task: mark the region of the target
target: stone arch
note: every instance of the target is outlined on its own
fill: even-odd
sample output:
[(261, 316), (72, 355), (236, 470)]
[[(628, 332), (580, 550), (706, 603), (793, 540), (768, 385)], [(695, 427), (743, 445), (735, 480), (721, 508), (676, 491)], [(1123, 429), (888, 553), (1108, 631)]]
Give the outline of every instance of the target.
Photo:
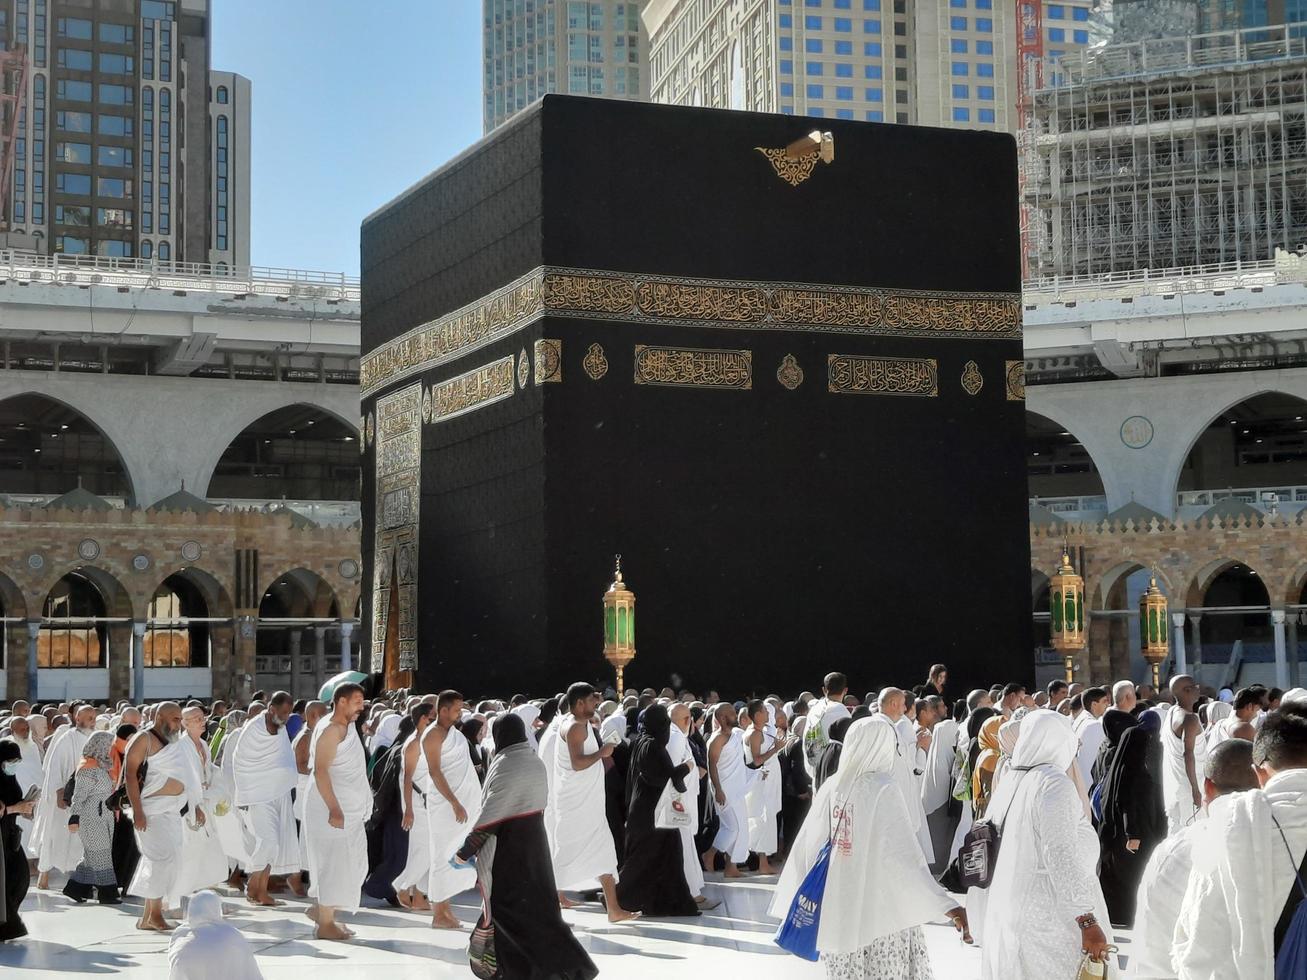
[(340, 591), (328, 578), (310, 569), (299, 566), (286, 569), (279, 574), (271, 577), (260, 595), (261, 601), (284, 582), (298, 594), (293, 615), (308, 618), (324, 618), (340, 616)]
[[(357, 419), (348, 419), (331, 407), (309, 398), (290, 400), (262, 411), (246, 411), (237, 420), (233, 435), (207, 464), (203, 478), (207, 496), (340, 500), (357, 500), (361, 487), (361, 461), (357, 441), (360, 436)], [(313, 448), (307, 454), (292, 444), (296, 442)], [(281, 477), (266, 476), (270, 470), (281, 470)], [(249, 476), (241, 476), (248, 466)]]
[(6, 574), (0, 571), (0, 615), (7, 617), (20, 618), (24, 619), (28, 617), (29, 604), (18, 584)]
[[(1266, 372), (1270, 377), (1264, 380), (1250, 372), (1248, 385), (1236, 398), (1228, 399), (1218, 412), (1190, 416), (1191, 419), (1202, 419), (1201, 425), (1196, 423), (1188, 430), (1178, 435), (1174, 442), (1175, 449), (1166, 466), (1167, 477), (1173, 502), (1181, 491), (1181, 483), (1185, 476), (1185, 469), (1199, 443), (1211, 432), (1219, 428), (1216, 424), (1220, 419), (1228, 419), (1240, 407), (1266, 396), (1281, 396), (1301, 403), (1300, 419), (1303, 423), (1302, 431), (1307, 432), (1307, 392), (1287, 391), (1287, 386), (1274, 382), (1274, 373)], [(1245, 485), (1260, 486), (1289, 482), (1252, 475), (1239, 481)], [(1188, 487), (1192, 490), (1220, 490), (1225, 486)], [(1307, 482), (1307, 464), (1303, 464), (1301, 478)], [(1231, 419), (1231, 429), (1242, 427), (1242, 423)], [(1218, 481), (1230, 486), (1230, 481)]]
[[(1029, 495), (1034, 498), (1105, 495), (1106, 491), (1101, 469), (1080, 436), (1070, 427), (1044, 413), (1026, 408), (1026, 446)], [(1089, 468), (1082, 470), (1086, 460)]]
[(1110, 604), (1112, 600), (1119, 597), (1119, 588), (1126, 580), (1139, 571), (1153, 571), (1157, 577), (1159, 589), (1172, 600), (1176, 598), (1176, 591), (1171, 578), (1166, 569), (1160, 566), (1153, 566), (1136, 558), (1118, 562), (1098, 575), (1090, 594), (1089, 607), (1092, 611), (1126, 607)]
[[(112, 457), (119, 472), (105, 474), (103, 483), (84, 487), (91, 492), (111, 496), (123, 495), (129, 503), (135, 502), (135, 482), (132, 468), (122, 447), (130, 442), (130, 435), (113, 431), (117, 420), (107, 416), (101, 419), (98, 407), (76, 390), (60, 390), (58, 395), (26, 385), (22, 390), (7, 394), (0, 387), (0, 425), (6, 449), (15, 452), (40, 452), (56, 447), (58, 437), (70, 441), (83, 434), (76, 430), (83, 427), (90, 430)], [(76, 488), (81, 478), (69, 476), (67, 485), (51, 483), (47, 486), (37, 477), (30, 487), (19, 478), (24, 471), (13, 465), (0, 465), (0, 486), (0, 492), (61, 494)], [(35, 417), (37, 408), (44, 408), (44, 414), (52, 420), (47, 424)], [(10, 418), (12, 412), (34, 415), (33, 419)], [(41, 443), (33, 447), (21, 445), (29, 440)], [(48, 427), (51, 431), (47, 434), (40, 431)]]
[(1186, 607), (1196, 610), (1201, 610), (1206, 595), (1213, 582), (1224, 572), (1236, 566), (1246, 566), (1253, 569), (1253, 565), (1242, 558), (1225, 556), (1213, 560), (1199, 567), (1188, 577), (1185, 598)]
[[(111, 626), (105, 619), (135, 619), (132, 595), (112, 573), (96, 566), (82, 565), (64, 569), (49, 580), (48, 587), (32, 608), (34, 617), (39, 614), (43, 621), (38, 641), (38, 658), (46, 661), (41, 668), (62, 666), (104, 668), (117, 658), (130, 663), (130, 631)], [(71, 588), (77, 596), (99, 596), (94, 608), (81, 608), (71, 603), (65, 614), (73, 618), (68, 620), (58, 615), (57, 594)], [(97, 664), (77, 660), (89, 656), (92, 650), (97, 650)], [(98, 621), (86, 624), (80, 619), (90, 615)]]
[(1304, 591), (1307, 587), (1307, 559), (1303, 559), (1295, 566), (1289, 569), (1281, 583), (1275, 588), (1268, 588), (1273, 605), (1285, 604), (1292, 605), (1300, 604), (1303, 600)]

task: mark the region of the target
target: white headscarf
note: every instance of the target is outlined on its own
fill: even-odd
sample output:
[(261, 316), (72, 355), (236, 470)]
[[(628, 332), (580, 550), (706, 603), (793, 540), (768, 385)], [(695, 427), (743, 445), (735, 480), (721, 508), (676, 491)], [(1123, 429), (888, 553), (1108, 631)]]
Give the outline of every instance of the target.
[(540, 714), (539, 706), (529, 703), (525, 703), (513, 709), (512, 713), (516, 715), (522, 719), (528, 740), (533, 752), (537, 751), (538, 744), (537, 733), (534, 726)]
[(931, 733), (932, 737), (921, 787), (922, 809), (929, 815), (948, 803), (953, 787), (952, 769), (955, 759), (955, 746), (958, 724), (951, 719), (944, 719), (935, 726)]
[(911, 818), (893, 775), (898, 748), (895, 727), (869, 718), (854, 722), (846, 732), (838, 771), (822, 785), (781, 872), (769, 913), (785, 919), (799, 889), (824, 845), (834, 836), (816, 946), (824, 953), (849, 953), (872, 944), (875, 940), (938, 919), (957, 903), (933, 880), (911, 826)]
[(372, 754), (391, 746), (397, 736), (399, 727), (402, 721), (402, 716), (393, 711), (388, 711), (381, 719), (378, 724), (376, 732), (371, 738), (369, 747)]
[(190, 898), (185, 921), (171, 936), (168, 951), (171, 980), (263, 980), (249, 943), (238, 929), (224, 922), (220, 897), (212, 890), (203, 890)]
[(600, 741), (608, 741), (612, 733), (620, 736), (622, 740), (626, 740), (628, 724), (626, 716), (621, 711), (611, 715), (602, 722), (600, 729)]

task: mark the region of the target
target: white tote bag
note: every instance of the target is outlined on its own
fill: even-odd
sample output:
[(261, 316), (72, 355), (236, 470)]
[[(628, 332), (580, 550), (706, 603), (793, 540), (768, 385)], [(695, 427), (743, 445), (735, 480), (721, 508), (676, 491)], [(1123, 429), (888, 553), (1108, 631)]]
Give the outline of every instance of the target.
[(683, 794), (677, 792), (669, 779), (654, 810), (654, 825), (656, 829), (675, 830), (691, 827), (691, 816), (686, 808)]

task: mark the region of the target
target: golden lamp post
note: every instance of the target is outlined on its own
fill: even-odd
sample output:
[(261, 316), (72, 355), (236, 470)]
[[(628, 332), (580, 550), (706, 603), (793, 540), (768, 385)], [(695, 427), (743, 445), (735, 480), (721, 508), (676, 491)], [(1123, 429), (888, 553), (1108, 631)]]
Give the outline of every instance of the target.
[(1169, 653), (1168, 600), (1158, 587), (1155, 570), (1150, 577), (1149, 587), (1140, 598), (1140, 631), (1142, 656), (1150, 664), (1152, 671), (1152, 685), (1155, 691), (1160, 688), (1160, 666)]
[(1084, 607), (1084, 581), (1071, 564), (1068, 552), (1064, 550), (1062, 563), (1057, 572), (1050, 580), (1050, 609), (1051, 641), (1054, 648), (1063, 654), (1068, 685), (1074, 680), (1074, 655), (1085, 648), (1086, 643)]
[(604, 618), (604, 658), (615, 668), (617, 697), (620, 702), (623, 693), (624, 669), (636, 656), (634, 637), (634, 616), (635, 596), (623, 583), (619, 553), (615, 560), (614, 579), (603, 596)]

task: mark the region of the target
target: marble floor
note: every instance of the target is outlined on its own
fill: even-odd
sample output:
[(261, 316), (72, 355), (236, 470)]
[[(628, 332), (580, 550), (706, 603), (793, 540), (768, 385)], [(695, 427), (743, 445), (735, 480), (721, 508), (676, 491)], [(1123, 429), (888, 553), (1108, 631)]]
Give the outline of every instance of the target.
[[(691, 966), (702, 976), (765, 977), (769, 980), (817, 980), (825, 975), (822, 967), (782, 953), (770, 942), (776, 923), (765, 914), (775, 878), (755, 877), (737, 881), (710, 880), (707, 894), (722, 901), (718, 908), (695, 919), (643, 920), (632, 924), (610, 925), (596, 905), (563, 913), (600, 969), (601, 975), (630, 980), (664, 980), (676, 966)], [(247, 935), (266, 980), (299, 980), (310, 967), (313, 980), (350, 980), (383, 975), (389, 980), (471, 978), (466, 962), (466, 936), (429, 930), (427, 918), (383, 907), (370, 907), (342, 918), (358, 933), (348, 944), (314, 941), (303, 901), (292, 899), (278, 909), (253, 909), (234, 896), (225, 902), (229, 920)], [(120, 907), (76, 906), (54, 890), (30, 893), (22, 912), (30, 934), (24, 941), (0, 945), (0, 977), (9, 980), (52, 976), (87, 977), (118, 974), (137, 980), (165, 980), (168, 974), (166, 938), (132, 928), (140, 909), (135, 899)], [(980, 952), (962, 945), (949, 925), (925, 927), (936, 978), (972, 980), (980, 975)], [(473, 923), (479, 910), (470, 891), (454, 902), (463, 922)], [(1128, 950), (1128, 937), (1117, 937), (1123, 953)]]

